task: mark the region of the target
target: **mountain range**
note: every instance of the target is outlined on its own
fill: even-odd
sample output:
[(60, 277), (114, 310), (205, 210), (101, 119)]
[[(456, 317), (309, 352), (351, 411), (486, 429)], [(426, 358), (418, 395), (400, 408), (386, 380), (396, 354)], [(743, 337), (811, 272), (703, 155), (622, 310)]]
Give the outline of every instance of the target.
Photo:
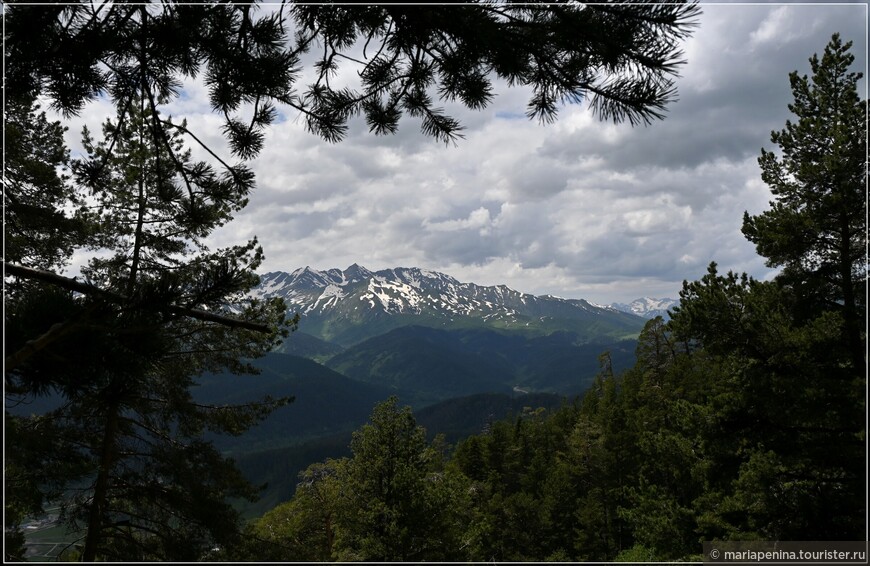
[[(461, 282), (445, 274), (416, 268), (397, 268), (373, 272), (356, 264), (344, 270), (319, 271), (306, 267), (290, 272), (267, 272), (250, 294), (254, 297), (283, 297), (290, 313), (300, 313), (300, 325), (276, 351), (252, 362), (261, 372), (255, 376), (203, 375), (191, 392), (198, 403), (218, 405), (252, 403), (266, 396), (294, 396), (294, 402), (278, 410), (240, 437), (210, 437), (219, 449), (233, 456), (251, 482), (270, 483), (262, 501), (245, 512), (259, 513), (292, 495), (298, 472), (314, 461), (346, 455), (351, 432), (365, 422), (375, 404), (394, 394), (413, 407), (430, 434), (443, 433), (453, 442), (482, 429), (488, 422), (539, 407), (554, 407), (587, 391), (600, 371), (599, 355), (608, 351), (612, 369), (618, 373), (634, 364), (636, 339), (650, 315), (675, 303), (647, 298), (627, 305), (600, 306), (584, 300), (525, 294), (502, 285), (484, 286)], [(41, 399), (47, 411), (60, 399)]]
[(374, 271), (356, 264), (344, 269), (315, 270), (307, 266), (291, 272), (268, 272), (250, 295), (261, 298), (283, 297), (289, 312), (300, 314), (299, 328), (275, 352), (311, 359), (350, 379), (396, 392), (418, 407), (460, 396), (483, 393), (542, 392), (573, 395), (584, 392), (599, 371), (598, 355), (609, 351), (613, 368), (618, 372), (634, 363), (634, 341), (649, 318), (676, 302), (668, 299), (640, 299), (620, 308), (594, 304), (584, 300), (530, 295), (502, 285), (484, 286), (463, 282), (443, 273), (416, 268), (397, 268)]
[(396, 268), (373, 272), (355, 263), (345, 270), (333, 269), (319, 271), (306, 267), (290, 272), (270, 272), (262, 275), (260, 285), (251, 291), (252, 296), (266, 298), (278, 296), (284, 299), (290, 311), (301, 314), (300, 331), (343, 348), (398, 328), (413, 325), (445, 329), (485, 328), (519, 332), (527, 335), (544, 336), (557, 331), (574, 332), (580, 341), (616, 340), (635, 338), (646, 320), (632, 313), (578, 299), (564, 299), (549, 295), (537, 296), (516, 291), (503, 285), (485, 286), (461, 282), (446, 274), (415, 268)]

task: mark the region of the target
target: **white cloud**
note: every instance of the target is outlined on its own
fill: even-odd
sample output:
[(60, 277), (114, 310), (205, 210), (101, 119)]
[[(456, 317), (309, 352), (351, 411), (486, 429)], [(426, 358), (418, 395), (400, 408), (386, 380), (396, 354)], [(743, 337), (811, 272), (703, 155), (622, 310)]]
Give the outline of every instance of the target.
[(808, 18), (801, 11), (799, 7), (784, 5), (773, 9), (750, 35), (750, 44), (754, 47), (769, 45), (779, 48), (785, 44), (791, 43), (814, 32), (820, 24), (819, 20)]
[(451, 232), (461, 230), (477, 230), (482, 235), (488, 234), (489, 229), (492, 225), (492, 221), (489, 210), (483, 207), (480, 207), (469, 214), (467, 218), (463, 219), (448, 220), (439, 222), (430, 222), (425, 218), (423, 222), (423, 227), (427, 230), (435, 232)]

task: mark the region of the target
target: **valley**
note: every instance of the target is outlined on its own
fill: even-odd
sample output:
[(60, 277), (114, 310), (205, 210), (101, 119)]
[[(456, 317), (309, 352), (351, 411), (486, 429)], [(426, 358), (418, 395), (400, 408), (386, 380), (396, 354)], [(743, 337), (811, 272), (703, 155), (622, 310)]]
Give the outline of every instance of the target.
[[(252, 484), (266, 486), (258, 502), (236, 501), (235, 505), (251, 518), (290, 498), (295, 490), (298, 473), (314, 462), (348, 455), (351, 433), (366, 422), (374, 406), (394, 394), (402, 405), (410, 405), (430, 438), (442, 433), (450, 444), (482, 431), (492, 422), (542, 407), (552, 409), (574, 401), (592, 385), (601, 368), (599, 356), (606, 351), (615, 373), (634, 365), (636, 338), (647, 319), (585, 301), (527, 295), (502, 286), (486, 287), (460, 282), (444, 274), (412, 268), (372, 272), (359, 266), (321, 272), (305, 268), (289, 273), (267, 273), (250, 295), (258, 298), (283, 297), (290, 312), (302, 315), (299, 326), (276, 350), (250, 363), (260, 372), (254, 375), (203, 374), (190, 391), (196, 403), (221, 406), (255, 403), (266, 398), (290, 397), (294, 399), (239, 436), (208, 434), (204, 438), (233, 459)], [(58, 407), (58, 398), (51, 395), (37, 398), (27, 405), (6, 408), (16, 414), (43, 413)]]
[(301, 314), (300, 326), (275, 351), (253, 362), (261, 374), (252, 376), (206, 375), (192, 391), (197, 402), (217, 405), (255, 402), (265, 396), (292, 396), (294, 400), (239, 437), (209, 436), (218, 448), (235, 459), (247, 477), (255, 484), (268, 484), (258, 503), (238, 503), (251, 517), (289, 498), (295, 489), (297, 473), (313, 462), (347, 455), (351, 432), (366, 422), (374, 405), (392, 395), (411, 407), (431, 438), (442, 433), (450, 444), (484, 429), (488, 423), (538, 407), (553, 408), (570, 403), (589, 388), (600, 371), (599, 355), (608, 351), (613, 370), (619, 372), (634, 365), (636, 338), (647, 319), (585, 301), (527, 295), (503, 286), (483, 287), (458, 281), (447, 275), (415, 268), (402, 268), (373, 272), (355, 264), (345, 270), (317, 271), (309, 268), (265, 274), (251, 295), (257, 298), (283, 297), (290, 311)]

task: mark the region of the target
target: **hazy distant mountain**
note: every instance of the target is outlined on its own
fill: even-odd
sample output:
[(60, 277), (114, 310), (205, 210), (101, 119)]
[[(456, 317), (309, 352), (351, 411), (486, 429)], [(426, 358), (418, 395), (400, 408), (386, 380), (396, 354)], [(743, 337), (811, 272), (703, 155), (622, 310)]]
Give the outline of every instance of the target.
[(270, 272), (262, 276), (260, 285), (252, 291), (253, 295), (263, 297), (282, 296), (292, 312), (299, 312), (303, 317), (299, 330), (316, 337), (345, 347), (400, 327), (414, 325), (438, 328), (490, 328), (522, 331), (536, 335), (546, 335), (556, 331), (575, 332), (580, 340), (617, 339), (636, 337), (645, 322), (641, 318), (612, 308), (593, 304), (581, 299), (564, 299), (551, 296), (535, 296), (519, 292), (504, 286), (481, 286), (471, 283), (463, 283), (445, 274), (416, 268), (397, 268), (374, 272), (355, 264), (343, 271), (338, 269), (319, 271), (306, 267), (291, 272)]
[(661, 299), (645, 297), (634, 300), (630, 304), (618, 303), (613, 303), (609, 306), (620, 311), (637, 315), (646, 319), (652, 319), (658, 316), (662, 316), (665, 320), (669, 320), (668, 310), (679, 304), (679, 300), (667, 298)]

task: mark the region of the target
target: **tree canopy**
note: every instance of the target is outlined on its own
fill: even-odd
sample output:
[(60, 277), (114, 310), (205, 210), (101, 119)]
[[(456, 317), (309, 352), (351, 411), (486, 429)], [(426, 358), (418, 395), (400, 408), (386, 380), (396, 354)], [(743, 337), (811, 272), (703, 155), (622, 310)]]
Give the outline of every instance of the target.
[[(48, 328), (37, 355), (15, 356), (6, 369), (7, 401), (28, 402), (36, 395), (54, 394), (64, 400), (61, 407), (42, 415), (6, 417), (16, 444), (7, 464), (7, 490), (7, 520), (14, 526), (25, 512), (36, 513), (49, 498), (60, 500), (61, 519), (73, 532), (84, 532), (81, 559), (196, 560), (215, 544), (230, 544), (237, 533), (239, 517), (227, 497), (256, 497), (256, 492), (228, 460), (200, 438), (204, 430), (239, 434), (290, 399), (269, 399), (243, 407), (216, 407), (194, 403), (190, 394), (196, 378), (205, 371), (251, 372), (245, 360), (267, 353), (288, 330), (283, 301), (261, 303), (244, 298), (244, 292), (258, 281), (253, 272), (263, 257), (255, 242), (210, 252), (201, 241), (239, 205), (240, 196), (201, 166), (195, 194), (176, 185), (178, 174), (167, 151), (151, 137), (141, 105), (128, 113), (124, 122), (106, 121), (100, 142), (84, 131), (87, 156), (70, 163), (77, 186), (90, 188), (74, 218), (84, 221), (103, 253), (83, 267), (85, 293), (77, 297), (65, 286), (37, 284), (14, 292), (7, 302), (6, 349), (32, 354), (25, 340)], [(268, 332), (227, 326), (245, 319), (267, 324)], [(171, 139), (179, 159), (190, 160), (176, 132)], [(233, 318), (216, 316), (232, 306)]]
[(778, 280), (801, 296), (804, 317), (811, 317), (824, 310), (841, 311), (846, 326), (844, 336), (852, 351), (852, 364), (857, 368), (863, 365), (864, 352), (860, 339), (862, 315), (866, 308), (867, 238), (866, 216), (867, 156), (866, 131), (868, 122), (866, 102), (859, 99), (856, 83), (863, 74), (849, 70), (855, 58), (849, 51), (852, 42), (845, 43), (835, 34), (820, 60), (815, 54), (810, 60), (812, 78), (792, 72), (789, 77), (794, 97), (789, 109), (797, 118), (797, 122), (787, 121), (784, 130), (771, 132), (771, 141), (779, 146), (781, 155), (763, 149), (759, 161), (763, 179), (775, 197), (770, 209), (756, 216), (744, 215), (743, 231), (771, 267), (782, 267)]

